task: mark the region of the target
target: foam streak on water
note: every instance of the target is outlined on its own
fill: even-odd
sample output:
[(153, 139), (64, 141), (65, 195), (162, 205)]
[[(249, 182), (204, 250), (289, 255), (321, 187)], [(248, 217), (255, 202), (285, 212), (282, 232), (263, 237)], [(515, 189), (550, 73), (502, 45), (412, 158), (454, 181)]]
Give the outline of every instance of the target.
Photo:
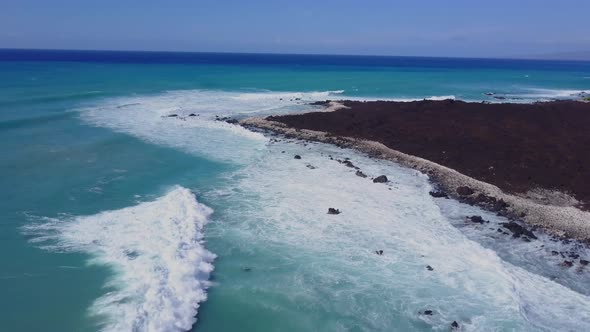
[(187, 331), (193, 325), (199, 304), (206, 300), (206, 290), (209, 286), (208, 278), (213, 268), (212, 262), (216, 256), (204, 248), (202, 230), (213, 210), (197, 202), (193, 194), (187, 188), (177, 187), (153, 202), (146, 202), (119, 210), (102, 212), (96, 215), (57, 219), (47, 219), (42, 223), (34, 223), (26, 228), (26, 232), (37, 235), (34, 241), (41, 242), (45, 249), (86, 253), (92, 256), (90, 263), (112, 268), (115, 273), (107, 286), (109, 291), (93, 304), (90, 313), (105, 318), (102, 331)]

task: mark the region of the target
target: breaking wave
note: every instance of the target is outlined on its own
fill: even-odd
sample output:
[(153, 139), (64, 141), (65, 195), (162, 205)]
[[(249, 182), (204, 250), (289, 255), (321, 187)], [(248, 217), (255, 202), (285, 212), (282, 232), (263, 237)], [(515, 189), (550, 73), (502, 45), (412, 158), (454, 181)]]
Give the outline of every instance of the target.
[(203, 238), (203, 228), (212, 212), (210, 208), (197, 202), (193, 194), (186, 188), (176, 187), (170, 192), (154, 201), (141, 203), (135, 206), (88, 216), (61, 218), (41, 218), (24, 229), (25, 233), (33, 235), (33, 241), (48, 250), (67, 252), (81, 252), (91, 255), (90, 263), (112, 268), (116, 274), (107, 282), (108, 292), (94, 302), (90, 310), (93, 315), (106, 318), (101, 331), (188, 331), (196, 321), (196, 315), (200, 303), (206, 300), (206, 290), (210, 284), (208, 280), (213, 267), (215, 255), (205, 249)]

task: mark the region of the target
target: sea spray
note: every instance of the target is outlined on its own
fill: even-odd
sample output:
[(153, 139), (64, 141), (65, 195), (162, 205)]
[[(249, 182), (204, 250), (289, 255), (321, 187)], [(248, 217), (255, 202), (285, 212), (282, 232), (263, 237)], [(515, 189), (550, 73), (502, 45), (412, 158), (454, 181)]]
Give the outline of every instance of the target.
[(156, 200), (117, 210), (101, 212), (95, 215), (52, 219), (43, 217), (41, 223), (33, 223), (25, 227), (25, 232), (34, 236), (32, 240), (48, 250), (85, 253), (91, 256), (89, 263), (111, 268), (115, 273), (108, 282), (108, 292), (94, 302), (90, 310), (92, 315), (106, 318), (100, 329), (104, 331), (185, 331), (190, 329), (195, 322), (199, 304), (206, 300), (206, 290), (210, 284), (208, 280), (213, 267), (215, 255), (204, 248), (203, 229), (213, 211), (206, 206), (197, 202), (195, 196), (186, 188), (176, 187)]

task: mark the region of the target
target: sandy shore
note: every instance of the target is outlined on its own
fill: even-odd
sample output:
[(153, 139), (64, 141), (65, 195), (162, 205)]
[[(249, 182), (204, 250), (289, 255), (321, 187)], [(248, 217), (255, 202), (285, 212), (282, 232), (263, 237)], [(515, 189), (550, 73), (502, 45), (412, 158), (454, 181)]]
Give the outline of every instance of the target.
[[(590, 241), (590, 213), (580, 208), (583, 204), (571, 195), (551, 188), (535, 187), (523, 187), (519, 184), (521, 190), (525, 188), (526, 192), (514, 192), (468, 175), (445, 165), (391, 148), (380, 142), (362, 137), (353, 137), (337, 134), (331, 131), (313, 130), (287, 124), (289, 117), (309, 117), (316, 122), (314, 116), (317, 112), (298, 115), (278, 117), (270, 117), (266, 119), (252, 118), (241, 120), (240, 124), (246, 127), (253, 127), (270, 131), (290, 137), (333, 144), (347, 148), (351, 148), (374, 157), (390, 160), (404, 166), (418, 170), (428, 175), (441, 192), (461, 201), (487, 209), (515, 220), (522, 221), (531, 226), (543, 228), (548, 233), (561, 237), (572, 238), (586, 242)], [(321, 113), (330, 116), (342, 116), (341, 112), (352, 112), (356, 109), (350, 105), (359, 102), (340, 102), (336, 106), (345, 106), (328, 113)], [(325, 103), (327, 108), (334, 107), (335, 103), (329, 104)], [(427, 102), (430, 103), (444, 103), (449, 101)], [(416, 126), (414, 122), (410, 125)], [(357, 114), (351, 117), (356, 118)]]

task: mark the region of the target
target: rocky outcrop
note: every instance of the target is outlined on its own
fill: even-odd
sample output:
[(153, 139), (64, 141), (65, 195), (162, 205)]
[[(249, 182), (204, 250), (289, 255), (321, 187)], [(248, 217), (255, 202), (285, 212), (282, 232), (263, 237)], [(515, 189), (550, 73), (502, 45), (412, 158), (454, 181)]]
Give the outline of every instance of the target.
[(511, 221), (507, 223), (501, 223), (501, 225), (509, 230), (513, 233), (513, 237), (517, 238), (523, 236), (525, 236), (531, 239), (537, 239), (533, 232), (529, 230), (517, 223), (512, 221)]

